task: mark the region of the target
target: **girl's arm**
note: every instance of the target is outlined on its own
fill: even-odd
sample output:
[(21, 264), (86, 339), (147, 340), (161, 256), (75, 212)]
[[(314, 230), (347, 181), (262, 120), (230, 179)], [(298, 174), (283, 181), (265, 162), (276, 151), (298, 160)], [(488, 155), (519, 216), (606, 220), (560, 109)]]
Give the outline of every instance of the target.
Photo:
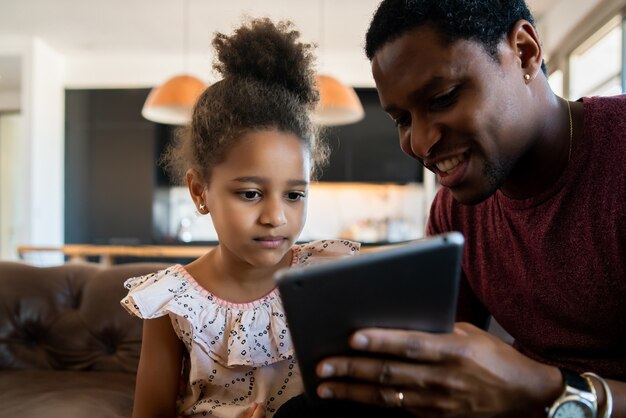
[(173, 418), (177, 416), (176, 405), (180, 380), (184, 347), (174, 331), (169, 316), (165, 316), (155, 319), (144, 320), (141, 352), (137, 375), (133, 413), (133, 418), (154, 418), (158, 417)]

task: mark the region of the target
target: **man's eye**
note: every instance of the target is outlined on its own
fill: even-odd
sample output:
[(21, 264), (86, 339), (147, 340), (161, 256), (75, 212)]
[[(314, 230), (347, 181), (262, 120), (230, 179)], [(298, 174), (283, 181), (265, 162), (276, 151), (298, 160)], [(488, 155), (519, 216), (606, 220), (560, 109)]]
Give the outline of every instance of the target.
[(408, 115), (403, 115), (398, 117), (394, 117), (393, 120), (397, 128), (402, 128), (410, 125), (411, 120), (410, 115), (406, 114)]
[(293, 201), (297, 201), (302, 199), (306, 197), (306, 194), (303, 192), (288, 192), (286, 196), (288, 200)]
[(444, 110), (453, 105), (456, 101), (458, 97), (458, 89), (455, 87), (446, 93), (439, 96), (435, 97), (431, 100), (430, 106), (431, 110)]

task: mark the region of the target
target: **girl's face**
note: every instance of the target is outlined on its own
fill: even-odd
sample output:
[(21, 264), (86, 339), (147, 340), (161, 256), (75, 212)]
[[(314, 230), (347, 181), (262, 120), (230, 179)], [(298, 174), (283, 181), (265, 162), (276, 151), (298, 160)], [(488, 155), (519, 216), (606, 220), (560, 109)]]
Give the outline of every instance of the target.
[(289, 250), (301, 232), (305, 224), (310, 171), (310, 159), (308, 150), (296, 135), (275, 130), (265, 130), (246, 133), (228, 153), (225, 160), (212, 169), (210, 181), (203, 193), (205, 204), (212, 218), (223, 252), (252, 266), (269, 267), (278, 264)]

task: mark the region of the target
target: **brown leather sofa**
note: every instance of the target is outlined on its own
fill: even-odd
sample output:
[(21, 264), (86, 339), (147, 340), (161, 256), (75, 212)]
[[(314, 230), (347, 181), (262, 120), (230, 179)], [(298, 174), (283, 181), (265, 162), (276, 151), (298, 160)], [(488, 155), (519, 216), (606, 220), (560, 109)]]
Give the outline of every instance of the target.
[(160, 263), (131, 263), (106, 267), (91, 263), (68, 263), (62, 266), (42, 268), (14, 262), (0, 261), (0, 418), (70, 418), (75, 417), (106, 418), (131, 416), (136, 371), (140, 352), (142, 322), (125, 311), (118, 302), (126, 293), (122, 283), (126, 278), (149, 273), (168, 266)]

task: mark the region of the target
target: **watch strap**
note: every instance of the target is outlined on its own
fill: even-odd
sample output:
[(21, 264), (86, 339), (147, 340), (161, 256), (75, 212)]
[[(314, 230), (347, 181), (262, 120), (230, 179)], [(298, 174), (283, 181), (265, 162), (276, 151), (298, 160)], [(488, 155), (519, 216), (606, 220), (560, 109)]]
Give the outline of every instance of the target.
[(554, 418), (559, 410), (566, 404), (571, 402), (578, 403), (579, 406), (589, 411), (592, 418), (596, 418), (597, 414), (597, 396), (591, 382), (585, 377), (577, 373), (567, 369), (563, 369), (559, 368), (563, 379), (563, 393), (554, 402), (551, 406), (546, 408), (547, 418)]
[(561, 373), (563, 378), (564, 384), (582, 391), (588, 392), (592, 392), (592, 389), (588, 380), (584, 377), (577, 373), (570, 370), (561, 368), (559, 369)]

